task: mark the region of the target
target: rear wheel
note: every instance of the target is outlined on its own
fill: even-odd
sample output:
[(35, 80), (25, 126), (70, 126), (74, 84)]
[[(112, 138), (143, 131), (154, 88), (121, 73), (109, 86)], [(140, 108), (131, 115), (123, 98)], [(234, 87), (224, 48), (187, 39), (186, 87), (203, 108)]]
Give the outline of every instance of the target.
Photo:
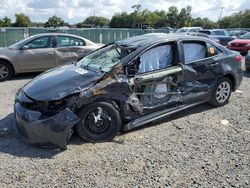
[(96, 142), (109, 141), (113, 139), (121, 129), (121, 120), (119, 111), (111, 104), (106, 102), (97, 102), (92, 104), (88, 105), (81, 110), (79, 114), (79, 118), (82, 120), (77, 124), (76, 128), (79, 135), (83, 140), (91, 142)]
[(10, 79), (13, 75), (13, 70), (11, 66), (7, 63), (3, 61), (0, 61), (0, 81), (4, 81)]
[(210, 102), (213, 106), (222, 106), (228, 103), (229, 99), (231, 95), (232, 89), (232, 83), (230, 79), (228, 78), (224, 78), (220, 80), (219, 80), (215, 87), (214, 91), (213, 92), (212, 98)]

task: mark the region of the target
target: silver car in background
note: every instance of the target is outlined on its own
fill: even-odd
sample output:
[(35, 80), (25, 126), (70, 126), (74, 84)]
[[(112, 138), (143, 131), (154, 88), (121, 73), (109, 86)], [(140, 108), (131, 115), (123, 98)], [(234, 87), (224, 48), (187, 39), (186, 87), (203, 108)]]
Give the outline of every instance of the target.
[(84, 38), (77, 36), (68, 34), (56, 33), (46, 33), (42, 34), (38, 34), (22, 40), (12, 45), (7, 48), (0, 48), (0, 81), (10, 79), (14, 75), (19, 73), (30, 72), (38, 72), (46, 70), (57, 66), (63, 64), (79, 60), (87, 54), (101, 47), (101, 44), (96, 44)]

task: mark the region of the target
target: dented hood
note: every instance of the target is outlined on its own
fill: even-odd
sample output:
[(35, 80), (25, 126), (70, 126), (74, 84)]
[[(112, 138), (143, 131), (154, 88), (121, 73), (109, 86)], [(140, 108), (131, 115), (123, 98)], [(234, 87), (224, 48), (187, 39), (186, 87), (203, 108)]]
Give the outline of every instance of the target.
[(42, 101), (49, 101), (61, 99), (67, 96), (81, 91), (87, 89), (95, 84), (97, 80), (103, 76), (103, 73), (98, 73), (86, 70), (80, 67), (73, 64), (70, 64), (52, 69), (38, 76), (32, 80), (24, 86), (23, 90), (27, 96), (35, 100)]

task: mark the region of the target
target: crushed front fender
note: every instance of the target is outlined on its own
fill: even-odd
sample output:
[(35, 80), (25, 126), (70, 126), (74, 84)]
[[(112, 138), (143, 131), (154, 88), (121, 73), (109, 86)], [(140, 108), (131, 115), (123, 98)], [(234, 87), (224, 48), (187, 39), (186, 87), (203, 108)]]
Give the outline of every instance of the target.
[(25, 108), (18, 103), (15, 103), (15, 129), (18, 135), (22, 140), (26, 142), (34, 145), (45, 146), (49, 146), (54, 145), (61, 149), (67, 149), (67, 143), (71, 136), (73, 131), (72, 130), (73, 126), (78, 123), (80, 119), (71, 111), (68, 108), (51, 117), (44, 118), (42, 113), (30, 110)]

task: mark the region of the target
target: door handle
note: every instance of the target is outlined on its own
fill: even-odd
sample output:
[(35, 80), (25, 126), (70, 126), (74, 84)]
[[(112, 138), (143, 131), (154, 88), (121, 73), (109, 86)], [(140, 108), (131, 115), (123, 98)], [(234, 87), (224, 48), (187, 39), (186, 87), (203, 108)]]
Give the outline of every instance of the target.
[(53, 55), (54, 53), (55, 52), (51, 52), (47, 53), (47, 55)]

